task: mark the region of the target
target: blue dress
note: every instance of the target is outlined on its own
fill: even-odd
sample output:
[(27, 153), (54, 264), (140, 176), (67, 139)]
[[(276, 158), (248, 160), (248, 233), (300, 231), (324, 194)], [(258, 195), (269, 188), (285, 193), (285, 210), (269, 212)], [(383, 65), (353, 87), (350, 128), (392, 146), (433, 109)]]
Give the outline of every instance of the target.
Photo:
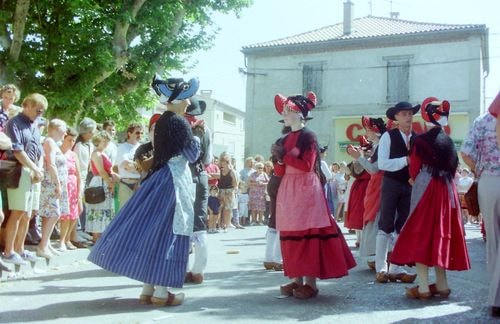
[[(190, 235), (194, 214), (193, 210), (194, 192), (190, 192), (187, 198), (188, 188), (184, 187), (180, 191), (178, 185), (192, 185), (192, 179), (187, 163), (196, 160), (199, 152), (199, 143), (183, 151), (183, 155), (174, 157), (164, 166), (151, 175), (134, 194), (108, 226), (92, 250), (88, 258), (92, 262), (107, 270), (148, 284), (179, 288), (183, 286), (189, 253)], [(180, 214), (182, 218), (176, 217)]]

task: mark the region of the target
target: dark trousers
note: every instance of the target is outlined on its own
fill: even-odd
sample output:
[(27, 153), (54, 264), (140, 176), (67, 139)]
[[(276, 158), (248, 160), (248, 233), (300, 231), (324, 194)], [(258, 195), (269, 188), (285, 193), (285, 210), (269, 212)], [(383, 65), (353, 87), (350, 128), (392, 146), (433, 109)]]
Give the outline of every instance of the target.
[(404, 183), (384, 175), (382, 183), (381, 194), (380, 217), (378, 224), (379, 229), (389, 234), (395, 231), (399, 234), (408, 217), (411, 199), (411, 187), (408, 182)]
[(208, 201), (209, 191), (208, 180), (208, 176), (205, 171), (197, 176), (193, 177), (194, 183), (196, 183), (196, 189), (194, 207), (194, 232), (199, 231), (206, 230), (206, 223), (208, 215)]

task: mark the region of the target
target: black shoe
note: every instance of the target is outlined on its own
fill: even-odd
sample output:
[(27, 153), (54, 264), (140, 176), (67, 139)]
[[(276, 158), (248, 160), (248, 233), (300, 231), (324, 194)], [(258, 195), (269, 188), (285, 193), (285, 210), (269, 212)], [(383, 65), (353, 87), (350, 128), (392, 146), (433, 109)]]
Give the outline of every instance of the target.
[(500, 317), (500, 307), (496, 307), (494, 306), (492, 307), (491, 308), (491, 315), (494, 317)]

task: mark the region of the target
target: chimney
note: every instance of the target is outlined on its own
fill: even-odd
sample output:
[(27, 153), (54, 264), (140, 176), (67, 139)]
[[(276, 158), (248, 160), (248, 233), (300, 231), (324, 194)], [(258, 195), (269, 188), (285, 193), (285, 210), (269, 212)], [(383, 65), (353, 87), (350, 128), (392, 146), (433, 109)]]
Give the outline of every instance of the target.
[(400, 12), (399, 14), (399, 12), (395, 12), (391, 11), (390, 13), (390, 17), (393, 19), (398, 19), (399, 17)]
[(347, 0), (344, 4), (344, 9), (343, 30), (343, 34), (346, 35), (350, 35), (352, 30), (353, 10), (353, 8), (354, 4), (349, 0)]

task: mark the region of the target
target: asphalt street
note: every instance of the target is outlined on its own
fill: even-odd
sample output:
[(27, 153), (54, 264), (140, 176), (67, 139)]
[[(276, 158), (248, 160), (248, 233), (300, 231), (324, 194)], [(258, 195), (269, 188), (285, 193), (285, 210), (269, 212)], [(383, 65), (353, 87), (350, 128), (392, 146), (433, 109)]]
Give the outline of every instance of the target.
[(365, 262), (357, 259), (357, 251), (354, 247), (355, 236), (342, 229), (359, 265), (350, 271), (349, 276), (339, 279), (319, 281), (320, 294), (316, 298), (303, 301), (292, 298), (279, 298), (279, 285), (288, 283), (282, 272), (266, 271), (262, 265), (265, 243), (266, 226), (248, 227), (244, 230), (232, 230), (226, 233), (208, 235), (209, 259), (204, 282), (200, 285), (187, 285), (181, 290), (187, 295), (184, 304), (176, 307), (159, 307), (138, 304), (138, 299), (141, 289), (141, 283), (103, 270), (87, 261), (88, 249), (68, 251), (57, 257), (47, 266), (42, 259), (33, 269), (29, 266), (23, 266), (18, 274), (3, 272), (0, 284), (0, 323), (42, 322), (57, 323), (219, 323), (253, 323), (257, 322), (284, 323), (306, 322), (315, 323), (494, 323), (486, 303), (488, 287), (485, 268), (485, 246), (477, 225), (466, 225), (467, 243), (473, 269), (463, 272), (448, 272), (448, 279), (452, 292), (448, 300), (434, 298), (428, 301), (410, 300), (403, 295), (407, 284), (396, 283), (380, 284), (374, 282), (375, 273), (368, 269)]

